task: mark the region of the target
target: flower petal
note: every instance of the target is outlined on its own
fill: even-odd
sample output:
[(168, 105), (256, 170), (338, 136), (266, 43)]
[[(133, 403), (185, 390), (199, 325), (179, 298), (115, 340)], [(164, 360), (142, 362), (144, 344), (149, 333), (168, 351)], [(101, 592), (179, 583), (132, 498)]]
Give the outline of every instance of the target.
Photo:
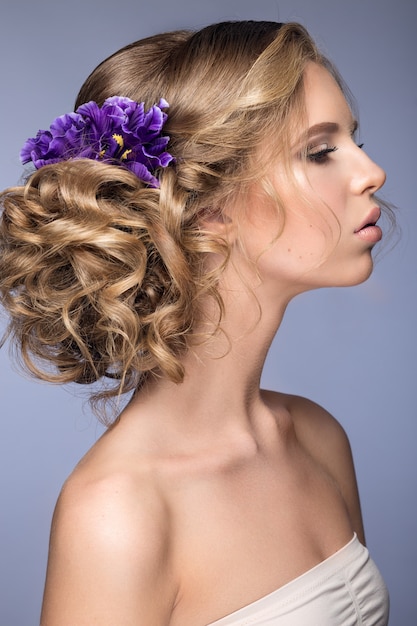
[(170, 107), (162, 97), (157, 105), (153, 105), (145, 112), (144, 103), (138, 103), (126, 97), (114, 96), (105, 100), (101, 108), (94, 100), (83, 104), (74, 112), (57, 117), (51, 125), (49, 130), (40, 130), (35, 137), (27, 140), (21, 150), (20, 156), (23, 164), (32, 161), (37, 169), (48, 163), (54, 163), (72, 158), (87, 158), (106, 161), (124, 166), (133, 172), (146, 184), (152, 187), (159, 187), (159, 181), (152, 173), (159, 167), (166, 167), (174, 158), (166, 149), (170, 137), (160, 135), (168, 115), (161, 109)]

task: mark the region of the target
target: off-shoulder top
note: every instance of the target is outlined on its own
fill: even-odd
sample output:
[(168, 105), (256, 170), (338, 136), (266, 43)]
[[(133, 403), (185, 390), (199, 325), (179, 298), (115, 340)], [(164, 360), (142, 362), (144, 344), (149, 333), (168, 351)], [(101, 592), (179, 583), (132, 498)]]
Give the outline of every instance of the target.
[(209, 626), (366, 626), (388, 626), (389, 600), (387, 589), (381, 576), (367, 549), (359, 541), (355, 534), (351, 541), (337, 552), (313, 568), (277, 590), (246, 606), (208, 625)]

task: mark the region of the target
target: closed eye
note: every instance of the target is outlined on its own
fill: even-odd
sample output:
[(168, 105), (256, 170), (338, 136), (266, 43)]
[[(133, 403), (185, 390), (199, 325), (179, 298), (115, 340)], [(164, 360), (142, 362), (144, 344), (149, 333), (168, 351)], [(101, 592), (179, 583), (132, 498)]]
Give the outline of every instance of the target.
[(338, 148), (335, 146), (327, 146), (325, 143), (324, 146), (319, 146), (316, 148), (309, 149), (306, 156), (309, 161), (318, 164), (322, 164), (328, 161), (328, 154), (335, 152)]

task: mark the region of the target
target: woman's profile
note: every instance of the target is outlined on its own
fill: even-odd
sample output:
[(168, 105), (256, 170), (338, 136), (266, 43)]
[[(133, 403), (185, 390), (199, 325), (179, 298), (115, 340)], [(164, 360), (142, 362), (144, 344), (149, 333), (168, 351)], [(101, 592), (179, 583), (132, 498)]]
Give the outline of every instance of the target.
[[(348, 439), (338, 421), (310, 399), (259, 389), (263, 363), (291, 299), (313, 288), (357, 285), (368, 278), (373, 269), (372, 250), (381, 238), (381, 203), (375, 197), (386, 176), (356, 141), (357, 123), (338, 73), (299, 24), (248, 21), (214, 24), (196, 32), (177, 31), (150, 37), (127, 46), (100, 64), (80, 89), (74, 112), (60, 117), (25, 143), (20, 157), (35, 168), (24, 185), (3, 191), (0, 233), (0, 300), (10, 316), (9, 335), (19, 348), (25, 365), (37, 377), (54, 382), (87, 384), (103, 380), (103, 389), (92, 397), (97, 413), (110, 426), (65, 481), (54, 515), (41, 624), (45, 626), (111, 626), (305, 625), (320, 626), (387, 625), (389, 594), (366, 548), (355, 473)], [(117, 413), (118, 400), (126, 393), (132, 394), (125, 407)]]

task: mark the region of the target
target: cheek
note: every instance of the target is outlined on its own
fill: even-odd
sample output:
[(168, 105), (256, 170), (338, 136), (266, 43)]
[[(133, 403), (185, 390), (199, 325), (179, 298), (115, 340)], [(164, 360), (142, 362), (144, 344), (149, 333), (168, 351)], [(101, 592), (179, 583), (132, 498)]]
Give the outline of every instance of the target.
[(269, 237), (269, 247), (262, 252), (257, 261), (257, 265), (263, 278), (282, 279), (294, 284), (300, 284), (305, 277), (309, 275), (322, 265), (333, 251), (334, 247), (334, 231), (329, 232), (329, 226), (320, 220), (319, 226), (306, 216), (294, 215), (289, 212), (283, 231), (273, 243)]
[(345, 228), (348, 208), (348, 192), (347, 181), (343, 174), (337, 166), (318, 166), (309, 168), (308, 176), (299, 180), (299, 194), (303, 198), (302, 207), (302, 214), (314, 228), (319, 230), (325, 238), (327, 254), (331, 252), (332, 248), (337, 245)]
[(311, 167), (308, 173), (308, 179), (305, 179), (303, 185), (300, 185), (300, 189), (304, 189), (316, 206), (321, 206), (321, 212), (324, 216), (327, 210), (327, 215), (336, 215), (339, 217), (343, 216), (347, 198), (347, 183), (343, 171), (335, 165), (327, 166), (324, 165)]
[(326, 196), (318, 194), (309, 183), (301, 186), (293, 193), (286, 196), (286, 220), (282, 235), (286, 242), (291, 243), (289, 252), (296, 253), (298, 258), (314, 258), (315, 262), (319, 262), (329, 254), (339, 239), (341, 231), (341, 225), (338, 212), (334, 210), (335, 205), (339, 206), (341, 198), (340, 190), (334, 185), (327, 185), (326, 190)]
[(243, 218), (238, 219), (238, 226), (237, 239), (240, 245), (241, 249), (245, 251), (246, 255), (251, 261), (255, 261), (271, 244), (281, 233), (285, 219), (283, 213), (274, 201), (264, 193), (258, 190), (253, 190), (247, 201), (246, 211)]
[(275, 199), (259, 191), (252, 194), (250, 198), (248, 217), (243, 228), (241, 240), (250, 260), (255, 261), (262, 272), (279, 271), (292, 275), (305, 273), (318, 266), (325, 261), (339, 241), (341, 233), (340, 207), (343, 202), (343, 193), (337, 181), (326, 179), (324, 168), (308, 180), (304, 171), (294, 172), (294, 180), (290, 182), (281, 172), (276, 171), (272, 180), (274, 191), (278, 195)]

